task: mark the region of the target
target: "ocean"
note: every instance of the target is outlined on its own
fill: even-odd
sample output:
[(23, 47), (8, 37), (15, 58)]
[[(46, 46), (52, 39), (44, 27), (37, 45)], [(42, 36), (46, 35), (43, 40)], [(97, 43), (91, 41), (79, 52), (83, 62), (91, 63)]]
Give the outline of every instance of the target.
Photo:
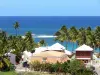
[[(31, 34), (35, 34), (32, 36), (38, 36), (34, 38), (35, 42), (39, 42), (42, 38), (43, 39), (47, 42), (48, 47), (49, 46), (57, 42), (54, 41), (54, 37), (53, 36), (57, 30), (58, 31), (61, 27), (62, 25), (66, 25), (67, 28), (71, 28), (69, 27), (74, 26), (77, 28), (83, 27), (87, 27), (89, 26), (93, 29), (95, 29), (96, 26), (100, 26), (100, 17), (98, 16), (1, 16), (0, 19), (0, 27), (1, 29), (6, 31), (9, 34), (13, 34), (13, 35), (15, 34), (15, 30), (13, 26), (16, 21), (18, 21), (20, 25), (20, 27), (18, 31), (19, 36), (20, 35), (24, 35), (27, 31), (31, 31), (33, 33)], [(72, 43), (69, 43), (67, 47), (68, 50), (72, 51)], [(77, 46), (77, 45), (73, 48), (75, 49)], [(64, 44), (65, 46), (65, 43)]]

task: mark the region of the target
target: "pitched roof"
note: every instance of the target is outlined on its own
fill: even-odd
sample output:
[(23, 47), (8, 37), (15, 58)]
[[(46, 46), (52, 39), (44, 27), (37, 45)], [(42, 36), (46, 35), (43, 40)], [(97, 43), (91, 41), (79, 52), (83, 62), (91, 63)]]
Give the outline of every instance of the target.
[(65, 50), (65, 47), (58, 43), (56, 43), (51, 46), (43, 47), (35, 48), (35, 53), (39, 53), (45, 51), (49, 50), (47, 51), (53, 51), (58, 50), (56, 51), (60, 50), (58, 51)]
[(47, 57), (60, 57), (64, 55), (67, 55), (63, 52), (53, 51), (44, 51), (46, 52), (42, 52), (34, 54), (33, 53), (33, 58), (34, 56)]
[(66, 48), (64, 46), (59, 43), (56, 43), (54, 44), (50, 47), (52, 50), (64, 50)]
[(77, 48), (76, 51), (93, 51), (93, 47), (92, 49), (91, 47), (84, 44), (83, 45)]
[(67, 50), (64, 50), (65, 52), (65, 54), (69, 55), (73, 55), (71, 54), (73, 53)]
[(49, 47), (38, 47), (40, 48), (35, 48), (35, 53), (39, 53), (50, 49)]

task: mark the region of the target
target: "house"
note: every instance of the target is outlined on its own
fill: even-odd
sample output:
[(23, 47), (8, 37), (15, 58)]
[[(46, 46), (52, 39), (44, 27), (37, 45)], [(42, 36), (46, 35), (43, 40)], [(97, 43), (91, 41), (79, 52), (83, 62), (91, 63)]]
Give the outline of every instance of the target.
[(64, 62), (68, 60), (70, 60), (68, 56), (69, 55), (72, 53), (69, 51), (64, 51), (66, 50), (65, 47), (58, 43), (56, 43), (51, 46), (47, 47), (43, 47), (35, 48), (35, 53), (33, 53), (33, 55), (31, 59), (31, 61), (36, 61), (37, 60), (41, 62), (43, 62), (56, 63), (57, 61), (61, 62)]
[(66, 56), (68, 55), (63, 52), (55, 51), (44, 51), (46, 52), (41, 52), (33, 55), (31, 59), (31, 61), (36, 61), (43, 62), (56, 63), (57, 61), (60, 62), (64, 62), (68, 60), (70, 60), (68, 56)]
[(85, 63), (91, 62), (91, 61), (93, 57), (93, 49), (90, 47), (84, 44), (76, 49), (76, 53), (75, 57), (77, 60), (81, 60)]
[(51, 46), (43, 47), (35, 48), (35, 50), (34, 54), (46, 51), (56, 51), (63, 52), (69, 55), (73, 54), (69, 51), (67, 50), (66, 49), (63, 45), (62, 45), (58, 43), (56, 43)]

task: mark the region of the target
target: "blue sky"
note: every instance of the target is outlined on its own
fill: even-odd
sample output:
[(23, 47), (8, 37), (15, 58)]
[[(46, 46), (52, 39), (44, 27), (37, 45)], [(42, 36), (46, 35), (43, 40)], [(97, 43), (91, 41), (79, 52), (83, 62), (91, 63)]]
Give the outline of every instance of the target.
[(0, 16), (100, 16), (100, 0), (0, 0)]

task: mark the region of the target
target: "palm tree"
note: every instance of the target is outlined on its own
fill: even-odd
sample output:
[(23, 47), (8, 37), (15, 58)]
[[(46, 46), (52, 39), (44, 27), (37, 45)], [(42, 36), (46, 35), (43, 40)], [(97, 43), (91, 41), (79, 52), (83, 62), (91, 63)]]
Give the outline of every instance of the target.
[(4, 31), (3, 30), (0, 34), (0, 55), (4, 55), (4, 53), (6, 53), (8, 49), (8, 45), (6, 32)]
[(34, 47), (34, 42), (33, 38), (31, 34), (32, 34), (29, 30), (25, 35), (25, 39), (24, 40), (26, 45), (26, 49), (31, 51)]
[(0, 70), (2, 70), (5, 66), (5, 64), (8, 68), (9, 67), (9, 63), (10, 64), (8, 59), (6, 58), (4, 58), (4, 54), (7, 53), (9, 48), (8, 45), (9, 44), (7, 40), (8, 40), (7, 37), (6, 33), (7, 32), (3, 31), (1, 32), (0, 33)]
[(94, 34), (94, 32), (92, 30), (91, 33), (86, 33), (88, 34), (86, 40), (88, 41), (85, 43), (95, 49), (96, 45), (96, 40)]
[(41, 41), (40, 39), (39, 46), (46, 46), (46, 43), (44, 39), (42, 39)]
[(91, 27), (89, 27), (91, 26), (87, 27), (86, 31), (86, 35), (90, 35), (92, 31)]
[[(67, 43), (70, 39), (70, 37), (68, 31), (68, 30), (65, 25), (63, 25), (60, 30), (55, 33), (55, 36), (57, 36), (55, 39), (55, 41), (60, 41), (62, 44), (65, 40), (66, 42)], [(67, 44), (66, 43), (66, 48), (67, 48)]]
[(100, 26), (97, 26), (95, 30), (95, 34), (96, 44), (97, 42), (96, 47), (99, 48), (99, 56), (100, 54)]
[(70, 36), (70, 40), (73, 44), (72, 50), (74, 50), (74, 43), (76, 43), (78, 34), (77, 28), (76, 30), (75, 26), (72, 26), (69, 31)]
[(78, 45), (86, 44), (87, 40), (86, 42), (86, 32), (85, 28), (81, 27), (78, 31), (77, 41)]
[(19, 22), (15, 22), (14, 27), (16, 31), (16, 37), (17, 35), (17, 30), (19, 27)]
[(94, 34), (95, 34), (93, 30), (92, 31), (91, 27), (87, 27), (86, 32), (86, 40), (87, 42), (85, 43), (95, 49), (96, 45), (96, 40)]

